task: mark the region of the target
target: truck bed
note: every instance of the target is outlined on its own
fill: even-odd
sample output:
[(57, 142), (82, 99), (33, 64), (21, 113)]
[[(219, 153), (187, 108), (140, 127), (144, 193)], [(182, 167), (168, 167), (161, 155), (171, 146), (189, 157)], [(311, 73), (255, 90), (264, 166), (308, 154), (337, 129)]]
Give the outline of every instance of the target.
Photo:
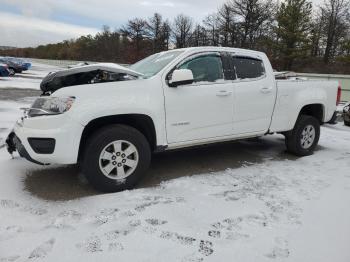
[(322, 122), (327, 122), (331, 119), (333, 114), (336, 110), (336, 106), (338, 83), (337, 81), (307, 80), (289, 80), (276, 80), (277, 91), (276, 102), (271, 124), (270, 129), (271, 132), (277, 132), (288, 131), (292, 129), (301, 110), (305, 105), (316, 104), (322, 105), (323, 110), (322, 115)]

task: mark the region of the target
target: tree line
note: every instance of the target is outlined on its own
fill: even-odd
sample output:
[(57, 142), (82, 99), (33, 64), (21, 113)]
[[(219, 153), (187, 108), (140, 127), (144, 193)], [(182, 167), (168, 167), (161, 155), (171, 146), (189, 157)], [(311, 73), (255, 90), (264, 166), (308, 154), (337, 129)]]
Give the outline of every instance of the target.
[(202, 23), (195, 23), (193, 18), (183, 14), (179, 14), (171, 21), (158, 13), (149, 18), (134, 18), (118, 29), (112, 31), (109, 26), (104, 26), (101, 32), (94, 35), (81, 36), (77, 39), (68, 40), (55, 44), (41, 45), (35, 48), (24, 48), (1, 51), (0, 54), (37, 58), (68, 60), (101, 61), (107, 61), (121, 63), (132, 63), (153, 53), (170, 49), (197, 46), (219, 46), (245, 48), (263, 51), (267, 54), (273, 63), (274, 67), (280, 70), (292, 70), (337, 73), (350, 73), (350, 0), (326, 0), (319, 6), (313, 7), (311, 2), (307, 0), (286, 0), (280, 3), (275, 0), (228, 0), (217, 10), (203, 18)]

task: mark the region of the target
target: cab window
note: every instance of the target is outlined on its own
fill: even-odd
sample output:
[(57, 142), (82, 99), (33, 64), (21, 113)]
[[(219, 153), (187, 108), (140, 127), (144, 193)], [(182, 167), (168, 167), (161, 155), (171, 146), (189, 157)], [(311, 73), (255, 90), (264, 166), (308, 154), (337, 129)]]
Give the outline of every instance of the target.
[(215, 54), (209, 54), (195, 57), (194, 58), (190, 58), (180, 65), (177, 69), (188, 69), (192, 71), (194, 78), (194, 82), (214, 82), (218, 80), (223, 80), (223, 69), (222, 64), (221, 57)]
[(263, 61), (255, 58), (235, 56), (234, 58), (233, 56), (233, 63), (235, 70), (237, 78), (238, 79), (252, 79), (261, 77), (265, 75), (265, 69), (263, 63)]

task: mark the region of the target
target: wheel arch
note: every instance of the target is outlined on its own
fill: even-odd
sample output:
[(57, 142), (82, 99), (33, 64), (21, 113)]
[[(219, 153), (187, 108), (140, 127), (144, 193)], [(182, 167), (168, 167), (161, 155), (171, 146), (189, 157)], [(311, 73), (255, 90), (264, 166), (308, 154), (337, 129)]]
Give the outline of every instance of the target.
[(136, 129), (142, 133), (146, 138), (150, 145), (152, 151), (155, 151), (157, 147), (157, 142), (156, 131), (153, 119), (149, 116), (144, 114), (121, 114), (119, 115), (112, 115), (100, 117), (92, 120), (85, 126), (81, 136), (79, 147), (78, 157), (78, 161), (80, 161), (86, 145), (86, 143), (91, 135), (92, 135), (100, 129), (106, 126), (116, 124), (122, 124), (130, 126)]
[(310, 104), (307, 104), (303, 106), (302, 107), (299, 111), (298, 117), (299, 119), (300, 115), (306, 115), (314, 117), (322, 124), (324, 122), (325, 114), (325, 107), (323, 104), (319, 103), (314, 103)]

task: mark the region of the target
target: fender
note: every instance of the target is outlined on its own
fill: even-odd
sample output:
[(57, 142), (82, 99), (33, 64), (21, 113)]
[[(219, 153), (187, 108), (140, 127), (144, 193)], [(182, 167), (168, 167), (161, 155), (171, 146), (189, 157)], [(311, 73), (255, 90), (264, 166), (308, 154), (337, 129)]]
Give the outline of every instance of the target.
[(155, 126), (157, 142), (158, 145), (166, 145), (165, 122), (164, 99), (162, 88), (159, 84), (159, 78), (155, 77), (150, 79), (144, 79), (132, 81), (112, 82), (108, 83), (66, 87), (55, 92), (52, 96), (75, 96), (76, 100), (74, 104), (67, 114), (76, 121), (85, 127), (90, 122), (96, 119), (104, 117), (132, 114), (145, 115), (151, 118)]

